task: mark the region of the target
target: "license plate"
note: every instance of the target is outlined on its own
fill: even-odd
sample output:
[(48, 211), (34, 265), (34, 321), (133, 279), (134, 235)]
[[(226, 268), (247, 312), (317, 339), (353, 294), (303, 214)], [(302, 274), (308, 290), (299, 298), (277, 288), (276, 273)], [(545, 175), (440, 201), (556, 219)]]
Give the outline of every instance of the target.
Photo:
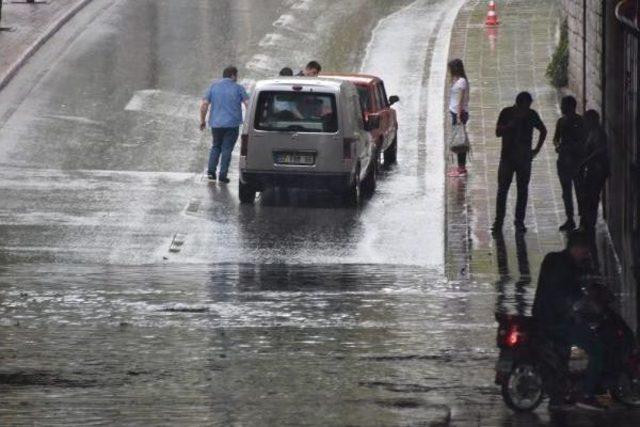
[(282, 164), (303, 165), (313, 165), (315, 162), (315, 155), (311, 154), (295, 153), (276, 153), (276, 163)]

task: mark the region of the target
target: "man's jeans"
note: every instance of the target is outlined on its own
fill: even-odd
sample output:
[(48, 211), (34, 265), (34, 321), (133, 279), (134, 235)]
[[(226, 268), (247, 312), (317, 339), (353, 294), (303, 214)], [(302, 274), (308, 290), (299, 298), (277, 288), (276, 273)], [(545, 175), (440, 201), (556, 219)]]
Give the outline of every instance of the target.
[(506, 206), (508, 193), (513, 179), (513, 175), (516, 174), (517, 186), (517, 200), (515, 214), (515, 224), (521, 224), (524, 222), (528, 197), (528, 188), (530, 180), (532, 164), (530, 158), (515, 160), (503, 157), (500, 160), (498, 171), (498, 185), (496, 205), (496, 215), (495, 222), (498, 226), (503, 224), (506, 212)]
[(228, 171), (232, 153), (239, 134), (239, 128), (235, 127), (236, 128), (212, 128), (213, 143), (211, 148), (208, 166), (208, 174), (215, 177), (218, 164), (220, 160), (220, 172), (219, 177), (222, 179), (226, 178)]

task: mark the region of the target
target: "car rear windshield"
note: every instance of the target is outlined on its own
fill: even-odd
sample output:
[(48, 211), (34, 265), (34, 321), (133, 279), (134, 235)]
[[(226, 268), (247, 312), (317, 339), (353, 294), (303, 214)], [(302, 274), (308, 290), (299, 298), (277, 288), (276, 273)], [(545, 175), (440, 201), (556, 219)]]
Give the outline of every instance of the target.
[(281, 91), (267, 91), (259, 94), (254, 125), (257, 130), (274, 131), (331, 133), (337, 132), (338, 126), (336, 103), (334, 95), (329, 93), (298, 92)]

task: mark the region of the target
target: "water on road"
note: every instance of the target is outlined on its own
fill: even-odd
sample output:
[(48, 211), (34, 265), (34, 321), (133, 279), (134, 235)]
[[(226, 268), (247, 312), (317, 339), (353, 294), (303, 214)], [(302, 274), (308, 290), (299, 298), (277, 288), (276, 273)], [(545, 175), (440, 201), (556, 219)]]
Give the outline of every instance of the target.
[[(462, 0), (377, 1), (237, 0), (143, 0), (135, 2), (96, 0), (44, 47), (0, 95), (0, 422), (6, 425), (418, 425), (452, 419), (460, 426), (543, 422), (536, 416), (515, 419), (505, 410), (493, 381), (494, 347), (493, 310), (526, 309), (532, 292), (497, 292), (493, 284), (444, 279), (444, 184), (443, 123), (444, 69), (451, 26)], [(237, 196), (237, 162), (233, 163), (230, 186), (209, 183), (202, 177), (210, 138), (197, 130), (198, 99), (206, 86), (228, 63), (238, 64), (245, 83), (274, 74), (282, 66), (301, 67), (308, 59), (319, 59), (328, 70), (364, 70), (384, 77), (388, 93), (399, 95), (399, 163), (381, 174), (375, 196), (354, 210), (327, 193), (267, 191), (254, 206), (240, 206)]]

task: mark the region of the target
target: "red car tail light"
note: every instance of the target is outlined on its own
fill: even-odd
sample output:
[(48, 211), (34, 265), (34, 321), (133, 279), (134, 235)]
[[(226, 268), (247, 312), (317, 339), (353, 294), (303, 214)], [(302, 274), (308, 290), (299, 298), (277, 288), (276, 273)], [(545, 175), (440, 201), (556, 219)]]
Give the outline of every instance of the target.
[(352, 159), (352, 151), (353, 143), (355, 143), (355, 138), (344, 138), (343, 143), (343, 159), (348, 160)]
[(242, 134), (241, 137), (241, 142), (240, 155), (243, 156), (247, 156), (248, 150), (248, 144), (249, 138), (248, 134)]

